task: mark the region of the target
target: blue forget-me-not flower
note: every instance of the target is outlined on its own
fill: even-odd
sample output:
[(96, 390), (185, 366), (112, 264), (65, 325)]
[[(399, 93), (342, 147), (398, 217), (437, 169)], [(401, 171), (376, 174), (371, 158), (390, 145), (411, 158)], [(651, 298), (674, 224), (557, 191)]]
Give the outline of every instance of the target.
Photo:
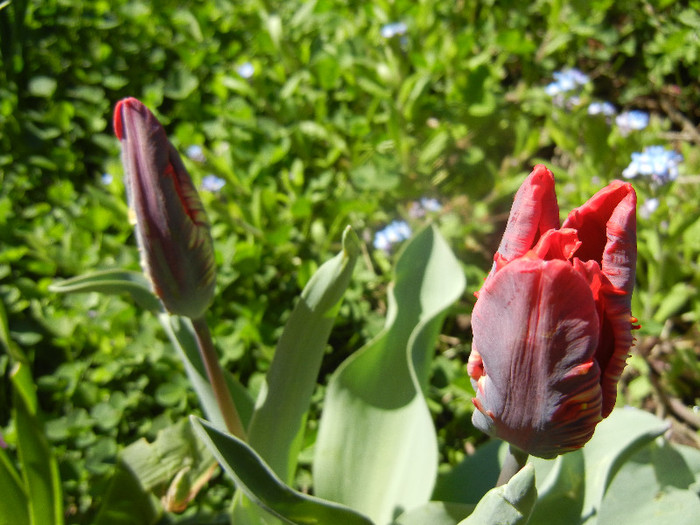
[(214, 193), (218, 192), (225, 186), (226, 182), (225, 180), (212, 174), (210, 174), (203, 177), (202, 182), (202, 190), (208, 191)]
[(676, 179), (678, 175), (678, 166), (683, 160), (683, 156), (676, 151), (667, 149), (662, 146), (649, 146), (644, 149), (642, 153), (636, 152), (631, 155), (632, 160), (628, 167), (622, 172), (623, 177), (628, 178), (635, 178), (638, 176), (642, 176), (650, 178), (651, 182), (658, 185), (662, 185), (667, 183)]
[(398, 220), (392, 222), (383, 229), (375, 233), (375, 235), (373, 244), (375, 248), (386, 252), (390, 252), (393, 245), (410, 237), (412, 233), (410, 226), (404, 221)]
[(631, 110), (620, 113), (616, 118), (615, 121), (622, 134), (625, 135), (632, 131), (636, 131), (644, 129), (649, 125), (649, 114), (640, 110)]

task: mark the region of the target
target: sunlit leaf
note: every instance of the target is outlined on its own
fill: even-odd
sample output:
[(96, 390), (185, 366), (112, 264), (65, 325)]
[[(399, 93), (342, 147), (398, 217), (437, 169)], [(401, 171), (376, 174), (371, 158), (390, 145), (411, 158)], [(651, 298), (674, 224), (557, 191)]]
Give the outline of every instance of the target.
[(313, 470), (316, 494), (326, 499), (340, 502), (365, 513), (378, 523), (388, 523), (397, 509), (409, 510), (427, 502), (433, 489), (437, 472), (437, 443), (435, 430), (423, 394), (435, 345), (446, 311), (462, 294), (465, 284), (464, 274), (446, 242), (434, 226), (421, 232), (406, 246), (397, 263), (395, 281), (389, 296), (389, 306), (385, 329), (372, 341), (346, 361), (336, 372), (329, 382), (318, 436)]
[(234, 480), (238, 488), (252, 501), (287, 523), (303, 525), (321, 525), (332, 524), (355, 525), (371, 525), (372, 521), (347, 507), (294, 491), (280, 480), (263, 460), (245, 443), (233, 436), (219, 430), (207, 422), (193, 416), (191, 420), (197, 433), (227, 472)]

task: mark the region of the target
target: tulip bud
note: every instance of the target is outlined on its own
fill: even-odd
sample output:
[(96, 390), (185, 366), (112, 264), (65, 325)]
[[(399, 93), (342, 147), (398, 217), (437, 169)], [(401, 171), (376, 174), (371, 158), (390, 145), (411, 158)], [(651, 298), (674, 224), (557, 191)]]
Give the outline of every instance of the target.
[(553, 175), (539, 164), (517, 192), (502, 241), (494, 260), (494, 266), (479, 293), (472, 317), (473, 345), (467, 368), (476, 392), (473, 424), (484, 432), (507, 441), (529, 454), (547, 458), (582, 447), (592, 436), (598, 422), (608, 416), (615, 404), (617, 384), (633, 341), (630, 309), (636, 262), (636, 195), (631, 185), (618, 181), (613, 182), (571, 213), (560, 229)]
[(191, 179), (173, 145), (168, 141), (165, 131), (157, 119), (141, 102), (134, 98), (126, 98), (117, 103), (114, 115), (114, 130), (122, 145), (122, 157), (126, 178), (127, 199), (134, 217), (142, 265), (165, 309), (171, 313), (197, 319), (202, 316), (212, 301), (215, 285), (215, 266), (212, 241), (209, 226), (204, 209)]

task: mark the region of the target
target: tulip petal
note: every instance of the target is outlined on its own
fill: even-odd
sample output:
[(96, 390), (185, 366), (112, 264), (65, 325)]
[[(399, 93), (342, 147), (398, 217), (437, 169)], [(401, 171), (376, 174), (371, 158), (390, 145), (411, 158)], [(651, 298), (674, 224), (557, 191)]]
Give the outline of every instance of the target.
[(587, 281), (569, 262), (560, 260), (543, 261), (532, 255), (514, 260), (490, 277), (482, 289), (472, 315), (473, 347), (478, 355), (471, 368), (479, 377), (471, 377), (475, 384), (477, 409), (472, 417), (474, 425), (487, 433), (508, 441), (528, 453), (547, 458), (581, 447), (589, 440), (601, 418), (601, 403), (600, 370), (593, 356), (598, 345), (599, 323), (595, 303)]
[(575, 257), (574, 267), (588, 282), (597, 306), (600, 325), (600, 333), (599, 344), (595, 354), (595, 358), (599, 365), (601, 372), (601, 384), (603, 397), (602, 416), (607, 417), (614, 407), (617, 395), (617, 385), (629, 355), (629, 351), (633, 343), (631, 318), (625, 292), (614, 287), (603, 273), (595, 261), (582, 262)]
[(579, 240), (583, 243), (574, 255), (583, 261), (594, 260), (599, 263), (603, 272), (614, 286), (630, 295), (630, 301), (635, 279), (636, 257), (636, 194), (631, 184), (616, 180), (598, 192), (580, 207), (573, 209), (561, 227), (577, 229)]
[(506, 261), (510, 261), (525, 254), (535, 246), (541, 236), (548, 230), (559, 228), (559, 211), (555, 191), (553, 174), (543, 165), (536, 165), (533, 170), (517, 191), (502, 240), (498, 249), (498, 257)]
[(599, 307), (601, 314), (601, 344), (595, 355), (602, 369), (603, 405), (602, 417), (607, 417), (614, 407), (617, 390), (617, 385), (633, 342), (632, 334), (631, 297), (635, 282), (636, 256), (636, 194), (631, 184), (620, 181), (613, 181), (588, 200), (585, 204), (571, 212), (562, 226), (576, 229), (582, 244), (574, 255), (584, 263), (595, 261), (603, 277), (593, 277), (597, 270), (589, 264), (577, 266), (580, 271), (588, 274), (590, 279), (601, 281)]

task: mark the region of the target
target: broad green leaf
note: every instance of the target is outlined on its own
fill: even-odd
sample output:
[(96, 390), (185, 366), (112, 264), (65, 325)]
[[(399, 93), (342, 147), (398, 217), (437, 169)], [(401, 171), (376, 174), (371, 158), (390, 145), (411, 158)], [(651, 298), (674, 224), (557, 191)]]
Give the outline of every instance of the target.
[[(184, 317), (175, 316), (162, 312), (158, 317), (160, 322), (182, 361), (187, 375), (199, 399), (205, 413), (210, 420), (221, 428), (226, 427), (200, 355), (191, 320)], [(246, 389), (230, 374), (224, 371), (224, 375), (238, 412), (244, 427), (249, 423), (253, 408), (253, 403)]]
[(162, 510), (152, 494), (144, 489), (134, 471), (120, 459), (117, 463), (116, 469), (110, 480), (107, 490), (93, 525), (152, 525), (156, 523), (162, 514)]
[(528, 525), (568, 525), (579, 522), (583, 505), (585, 488), (584, 461), (583, 452), (579, 450), (556, 457), (555, 461), (536, 458), (529, 459), (535, 467), (538, 489), (538, 498)]
[(601, 523), (597, 521), (597, 512), (615, 474), (624, 462), (635, 452), (668, 430), (668, 424), (647, 412), (629, 407), (630, 408), (614, 409), (610, 416), (599, 424), (591, 441), (583, 448), (586, 486), (582, 514), (585, 525)]
[(76, 277), (52, 284), (49, 288), (50, 291), (58, 293), (73, 293), (98, 292), (112, 294), (129, 293), (140, 307), (151, 311), (163, 311), (161, 303), (153, 293), (147, 279), (142, 273), (122, 270), (104, 270)]
[(478, 448), (473, 455), (468, 456), (461, 462), (449, 470), (439, 473), (432, 499), (439, 501), (457, 502), (467, 504), (475, 504), (496, 484), (501, 467), (499, 459), (499, 449), (504, 443), (494, 438)]
[(453, 503), (438, 501), (431, 501), (423, 505), (400, 515), (391, 525), (454, 525), (468, 516), (474, 511), (475, 504), (467, 504)]
[(293, 524), (308, 525), (316, 524), (371, 525), (372, 521), (347, 507), (294, 491), (283, 482), (251, 447), (237, 438), (218, 429), (202, 419), (190, 417), (196, 432), (227, 472), (234, 480), (238, 488), (251, 500), (285, 522)]
[(141, 524), (145, 525), (155, 523), (163, 513), (162, 505), (154, 498), (153, 493), (184, 479), (187, 483), (185, 499), (195, 496), (198, 489), (196, 480), (205, 480), (210, 477), (216, 461), (207, 448), (195, 434), (188, 420), (182, 420), (176, 424), (161, 430), (153, 442), (149, 443), (143, 438), (129, 445), (119, 453), (116, 469), (96, 519), (96, 525)]
[(688, 488), (695, 482), (695, 477), (679, 452), (669, 442), (658, 440), (649, 444), (633, 455), (619, 470), (610, 484), (598, 512), (598, 524), (614, 523), (618, 525), (654, 525), (659, 524), (696, 525), (700, 516), (700, 499), (696, 493)]
[(25, 398), (18, 390), (15, 379), (18, 375), (14, 373), (12, 377), (15, 388), (13, 390), (13, 411), (17, 432), (18, 453), (21, 466), (25, 489), (29, 504), (29, 523), (33, 525), (63, 525), (62, 489), (57, 463), (45, 435), (43, 427), (36, 414), (32, 412), (25, 402)]
[(260, 392), (248, 430), (248, 442), (285, 483), (290, 483), (294, 476), (307, 414), (329, 336), (344, 293), (350, 281), (359, 251), (359, 242), (349, 227), (343, 235), (343, 250), (320, 267), (307, 284), (285, 327), (276, 349), (275, 355)]
[(537, 499), (537, 490), (535, 486), (535, 477), (534, 468), (531, 464), (527, 464), (505, 485), (490, 490), (478, 504), (471, 515), (459, 523), (459, 525), (525, 525), (527, 522)]
[(314, 475), (316, 494), (326, 499), (343, 503), (366, 514), (379, 524), (389, 523), (398, 509), (406, 511), (427, 503), (435, 483), (438, 462), (436, 432), (423, 394), (437, 337), (447, 310), (463, 293), (465, 278), (460, 265), (435, 227), (429, 227), (418, 234), (405, 248), (396, 265), (395, 280), (388, 299), (389, 304), (385, 329), (373, 340), (342, 364), (329, 381), (315, 450)]
[(123, 449), (119, 454), (120, 460), (126, 468), (130, 470), (145, 490), (151, 491), (156, 488), (169, 484), (183, 467), (190, 467), (193, 475), (198, 476), (204, 473), (215, 463), (215, 459), (193, 431), (189, 421), (185, 419), (160, 431), (155, 439), (151, 444), (142, 438)]
[(29, 503), (27, 495), (24, 489), (24, 485), (20, 477), (4, 449), (0, 448), (0, 495), (0, 525), (29, 525)]
[(683, 457), (686, 463), (695, 477), (695, 482), (697, 485), (699, 495), (700, 493), (700, 451), (696, 448), (684, 445), (675, 445), (676, 448)]

